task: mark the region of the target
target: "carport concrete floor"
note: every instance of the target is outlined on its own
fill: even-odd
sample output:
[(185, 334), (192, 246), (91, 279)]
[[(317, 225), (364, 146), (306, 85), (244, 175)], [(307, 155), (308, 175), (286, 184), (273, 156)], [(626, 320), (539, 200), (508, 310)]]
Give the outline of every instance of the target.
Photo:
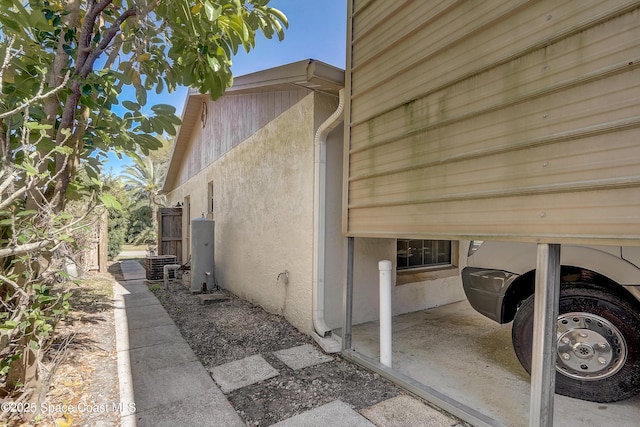
[[(511, 324), (500, 325), (475, 312), (466, 300), (436, 308), (393, 317), (393, 368), (508, 426), (528, 426), (530, 391), (529, 376), (519, 363), (511, 345)], [(555, 394), (554, 426), (638, 426), (640, 421), (640, 395), (621, 402), (603, 404), (583, 401)], [(353, 326), (352, 343), (355, 350), (372, 358), (379, 358), (379, 325), (377, 321)]]

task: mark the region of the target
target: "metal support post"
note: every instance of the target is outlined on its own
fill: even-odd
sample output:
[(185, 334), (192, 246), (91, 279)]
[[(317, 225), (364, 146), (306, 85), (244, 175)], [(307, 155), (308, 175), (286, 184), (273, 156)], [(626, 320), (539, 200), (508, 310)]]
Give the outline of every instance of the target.
[(557, 322), (559, 307), (560, 275), (560, 244), (538, 244), (537, 253), (537, 265), (535, 291), (532, 362), (531, 371), (531, 387), (529, 427), (553, 427), (553, 420), (556, 366), (556, 345)]
[(347, 253), (346, 280), (344, 288), (343, 308), (342, 351), (352, 348), (352, 321), (353, 299), (353, 281), (354, 259), (354, 237), (348, 237), (347, 241), (348, 245)]

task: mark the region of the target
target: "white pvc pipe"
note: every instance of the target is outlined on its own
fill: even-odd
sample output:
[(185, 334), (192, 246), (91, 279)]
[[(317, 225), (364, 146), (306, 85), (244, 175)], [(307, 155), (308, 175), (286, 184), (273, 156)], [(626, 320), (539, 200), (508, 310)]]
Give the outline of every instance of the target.
[(391, 277), (392, 263), (388, 260), (383, 260), (379, 262), (380, 285), (380, 317), (379, 321), (380, 325), (380, 363), (385, 366), (392, 367), (392, 282)]

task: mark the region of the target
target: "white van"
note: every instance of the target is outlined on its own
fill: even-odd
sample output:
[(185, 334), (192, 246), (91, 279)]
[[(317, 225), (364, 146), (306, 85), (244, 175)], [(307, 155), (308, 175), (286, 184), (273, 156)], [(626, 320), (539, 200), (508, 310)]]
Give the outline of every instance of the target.
[[(591, 246), (561, 245), (561, 285), (557, 336), (556, 381), (556, 393), (594, 402), (611, 402), (629, 398), (640, 391), (640, 247)], [(533, 299), (537, 258), (535, 244), (480, 241), (472, 241), (469, 246), (467, 265), (462, 271), (462, 280), (467, 298), (475, 310), (501, 324), (513, 321), (512, 332), (513, 347), (523, 367), (530, 373), (533, 329)]]

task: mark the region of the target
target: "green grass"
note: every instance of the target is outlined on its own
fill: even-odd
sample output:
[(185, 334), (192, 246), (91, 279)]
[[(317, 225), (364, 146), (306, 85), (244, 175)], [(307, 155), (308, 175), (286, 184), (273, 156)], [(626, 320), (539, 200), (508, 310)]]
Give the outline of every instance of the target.
[(146, 244), (136, 245), (128, 244), (124, 244), (122, 247), (121, 251), (143, 250), (146, 251), (148, 247), (148, 245)]
[[(125, 259), (129, 259), (146, 258), (146, 252), (148, 248), (148, 244), (136, 245), (126, 244), (122, 246), (122, 247), (119, 255), (114, 259), (117, 261)], [(124, 254), (125, 251), (142, 251), (140, 255), (132, 255)]]

